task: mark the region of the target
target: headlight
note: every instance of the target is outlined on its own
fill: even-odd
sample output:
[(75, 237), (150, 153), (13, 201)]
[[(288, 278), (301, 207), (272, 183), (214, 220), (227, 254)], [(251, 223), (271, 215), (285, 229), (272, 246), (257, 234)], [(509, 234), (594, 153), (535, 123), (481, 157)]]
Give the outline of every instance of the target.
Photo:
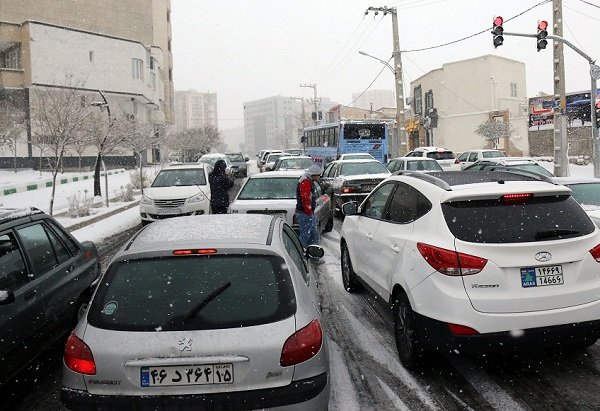
[(141, 202), (141, 204), (149, 205), (153, 205), (153, 200), (145, 195), (143, 195), (140, 202)]
[(196, 203), (204, 201), (205, 197), (202, 193), (199, 193), (188, 199), (188, 203)]

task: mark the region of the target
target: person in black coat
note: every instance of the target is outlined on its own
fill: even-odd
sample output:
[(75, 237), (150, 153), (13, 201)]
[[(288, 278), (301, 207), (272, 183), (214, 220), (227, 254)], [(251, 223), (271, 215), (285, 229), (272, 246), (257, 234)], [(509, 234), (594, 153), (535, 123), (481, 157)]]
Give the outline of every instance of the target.
[(216, 162), (213, 170), (209, 177), (209, 181), (211, 192), (211, 208), (213, 214), (226, 214), (229, 206), (229, 196), (228, 191), (233, 187), (234, 183), (226, 174), (226, 165), (225, 161), (221, 159)]

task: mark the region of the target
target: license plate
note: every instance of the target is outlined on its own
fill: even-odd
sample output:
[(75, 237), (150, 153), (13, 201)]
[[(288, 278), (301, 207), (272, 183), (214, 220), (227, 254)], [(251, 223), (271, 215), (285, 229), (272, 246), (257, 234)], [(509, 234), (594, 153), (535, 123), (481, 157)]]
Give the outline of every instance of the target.
[(181, 209), (179, 208), (159, 208), (158, 210), (158, 214), (161, 215), (166, 215), (181, 214)]
[(371, 191), (375, 188), (375, 185), (362, 185), (362, 191), (366, 191), (370, 192)]
[(521, 277), (522, 287), (526, 288), (543, 286), (560, 285), (564, 284), (562, 265), (553, 265), (555, 266), (533, 267), (521, 268)]
[(234, 381), (233, 366), (230, 362), (225, 364), (188, 365), (183, 366), (147, 367), (142, 367), (140, 371), (140, 379), (142, 387), (163, 386), (200, 385), (225, 384), (232, 384)]

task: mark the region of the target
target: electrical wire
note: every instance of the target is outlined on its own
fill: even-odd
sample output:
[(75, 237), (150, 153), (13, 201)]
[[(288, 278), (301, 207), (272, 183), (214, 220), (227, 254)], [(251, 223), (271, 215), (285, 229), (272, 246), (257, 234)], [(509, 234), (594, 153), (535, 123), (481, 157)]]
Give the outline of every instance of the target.
[[(488, 27), (480, 31), (456, 40), (432, 46), (421, 48), (405, 50), (401, 50), (402, 54), (403, 53), (417, 52), (430, 50), (458, 43), (482, 34), (487, 32), (493, 27)], [(504, 22), (507, 22), (517, 18), (535, 8), (548, 3), (553, 0), (544, 0), (509, 18), (504, 20)]]
[(563, 5), (563, 7), (568, 9), (572, 11), (587, 17), (594, 20), (599, 21), (600, 21), (600, 19), (592, 16), (590, 15), (573, 8), (566, 5)]
[[(384, 64), (382, 68), (375, 78), (373, 80), (353, 101), (348, 104), (342, 106), (349, 107), (361, 97), (374, 83), (379, 77), (382, 73), (382, 72), (388, 67)], [(390, 57), (387, 62), (389, 65), (389, 61), (393, 58), (391, 57)]]
[(580, 0), (581, 2), (593, 7), (595, 7), (599, 9), (600, 9), (600, 6), (592, 3), (588, 1), (584, 0)]

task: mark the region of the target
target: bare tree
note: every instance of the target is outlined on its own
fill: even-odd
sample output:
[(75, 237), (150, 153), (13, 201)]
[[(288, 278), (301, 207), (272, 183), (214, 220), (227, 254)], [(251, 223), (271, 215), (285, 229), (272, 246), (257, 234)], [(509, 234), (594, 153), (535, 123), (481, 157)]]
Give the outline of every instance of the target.
[(218, 147), (221, 142), (220, 134), (216, 128), (209, 126), (201, 128), (193, 128), (180, 131), (168, 135), (165, 144), (171, 152), (178, 153), (180, 161), (186, 162), (191, 161), (195, 161), (201, 156), (211, 151), (212, 148)]
[(475, 133), (483, 137), (492, 144), (493, 148), (497, 148), (500, 138), (510, 137), (514, 131), (514, 128), (509, 123), (502, 121), (497, 121), (493, 119), (488, 119), (480, 124), (475, 131)]
[(17, 172), (17, 146), (25, 129), (25, 122), (26, 118), (25, 113), (10, 102), (6, 101), (2, 101), (0, 104), (0, 145), (5, 146), (12, 150), (14, 157), (14, 161), (13, 165), (15, 174)]
[(89, 108), (82, 104), (83, 95), (79, 89), (79, 85), (72, 84), (71, 79), (67, 77), (65, 87), (58, 87), (46, 88), (38, 87), (34, 89), (32, 105), (32, 131), (37, 145), (48, 154), (48, 162), (52, 175), (52, 190), (49, 211), (52, 215), (54, 206), (56, 183), (56, 178), (61, 166), (62, 160), (66, 150), (75, 141), (85, 119), (90, 113)]

